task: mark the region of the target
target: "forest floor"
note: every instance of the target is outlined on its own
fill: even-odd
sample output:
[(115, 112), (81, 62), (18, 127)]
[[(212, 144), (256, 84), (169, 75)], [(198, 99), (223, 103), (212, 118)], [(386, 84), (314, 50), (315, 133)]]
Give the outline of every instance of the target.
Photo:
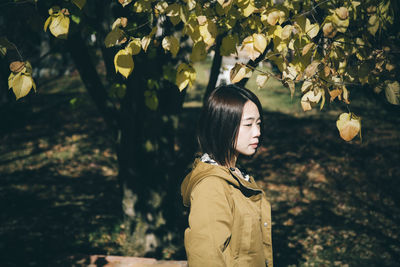
[[(296, 94), (292, 102), (286, 88), (273, 87), (256, 91), (264, 105), (265, 137), (258, 153), (252, 159), (242, 159), (240, 163), (251, 173), (265, 190), (272, 206), (274, 259), (276, 266), (398, 266), (400, 259), (400, 110), (376, 104), (374, 100), (362, 97), (350, 107), (362, 118), (362, 142), (358, 137), (348, 143), (339, 138), (335, 123), (338, 114), (346, 108), (329, 105), (321, 111), (301, 112)], [(86, 266), (87, 255), (102, 254), (119, 254), (124, 243), (120, 222), (120, 192), (117, 181), (117, 162), (113, 145), (103, 121), (85, 94), (79, 89), (81, 85), (79, 80), (66, 77), (43, 86), (43, 91), (12, 103), (1, 106), (0, 131), (0, 210), (0, 266)], [(186, 134), (198, 114), (196, 95), (202, 94), (194, 89), (179, 119), (179, 134), (183, 144), (194, 135)], [(163, 258), (181, 260), (183, 241), (181, 247), (166, 252)], [(58, 87), (61, 83), (66, 88), (53, 92), (44, 88)]]

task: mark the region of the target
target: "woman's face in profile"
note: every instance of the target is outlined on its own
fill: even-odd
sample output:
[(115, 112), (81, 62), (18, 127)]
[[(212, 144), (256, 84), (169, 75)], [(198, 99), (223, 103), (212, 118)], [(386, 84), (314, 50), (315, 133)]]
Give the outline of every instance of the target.
[(261, 124), (260, 115), (256, 104), (251, 101), (247, 101), (244, 106), (237, 139), (235, 149), (238, 153), (249, 156), (255, 153), (258, 146), (259, 139), (260, 135), (260, 126)]

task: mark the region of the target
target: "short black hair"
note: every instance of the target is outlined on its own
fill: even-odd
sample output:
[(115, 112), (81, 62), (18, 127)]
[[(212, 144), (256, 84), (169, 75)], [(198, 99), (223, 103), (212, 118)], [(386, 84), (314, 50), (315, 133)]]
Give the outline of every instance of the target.
[(260, 145), (263, 132), (262, 108), (259, 100), (255, 94), (246, 88), (232, 84), (230, 85), (223, 85), (216, 88), (210, 95), (204, 105), (201, 113), (198, 128), (198, 133), (197, 137), (201, 152), (206, 153), (219, 164), (224, 166), (228, 166), (235, 153), (235, 147), (244, 106), (247, 101), (253, 102), (257, 107), (260, 114), (261, 125), (259, 130), (261, 131), (259, 144)]

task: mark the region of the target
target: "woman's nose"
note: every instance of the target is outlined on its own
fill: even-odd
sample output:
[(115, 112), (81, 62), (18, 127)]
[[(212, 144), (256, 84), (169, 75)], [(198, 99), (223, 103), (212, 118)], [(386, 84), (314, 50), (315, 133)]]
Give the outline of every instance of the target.
[(260, 135), (261, 134), (259, 125), (257, 125), (253, 131), (253, 136), (255, 137), (259, 137)]

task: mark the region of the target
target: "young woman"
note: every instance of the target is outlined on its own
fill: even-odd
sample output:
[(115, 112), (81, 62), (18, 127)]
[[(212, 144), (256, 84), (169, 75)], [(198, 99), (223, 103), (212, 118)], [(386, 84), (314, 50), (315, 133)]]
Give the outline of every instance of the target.
[(272, 255), (271, 228), (271, 208), (263, 192), (256, 184), (253, 177), (236, 167), (237, 157), (241, 154), (249, 156), (254, 154), (261, 143), (262, 131), (262, 108), (258, 99), (250, 90), (233, 85), (217, 87), (211, 94), (203, 108), (199, 123), (198, 140), (203, 155), (194, 162), (192, 171), (185, 178), (181, 186), (184, 205), (190, 207), (189, 220), (189, 226), (185, 232), (185, 246), (189, 267), (214, 267), (221, 266), (256, 267), (273, 266)]

